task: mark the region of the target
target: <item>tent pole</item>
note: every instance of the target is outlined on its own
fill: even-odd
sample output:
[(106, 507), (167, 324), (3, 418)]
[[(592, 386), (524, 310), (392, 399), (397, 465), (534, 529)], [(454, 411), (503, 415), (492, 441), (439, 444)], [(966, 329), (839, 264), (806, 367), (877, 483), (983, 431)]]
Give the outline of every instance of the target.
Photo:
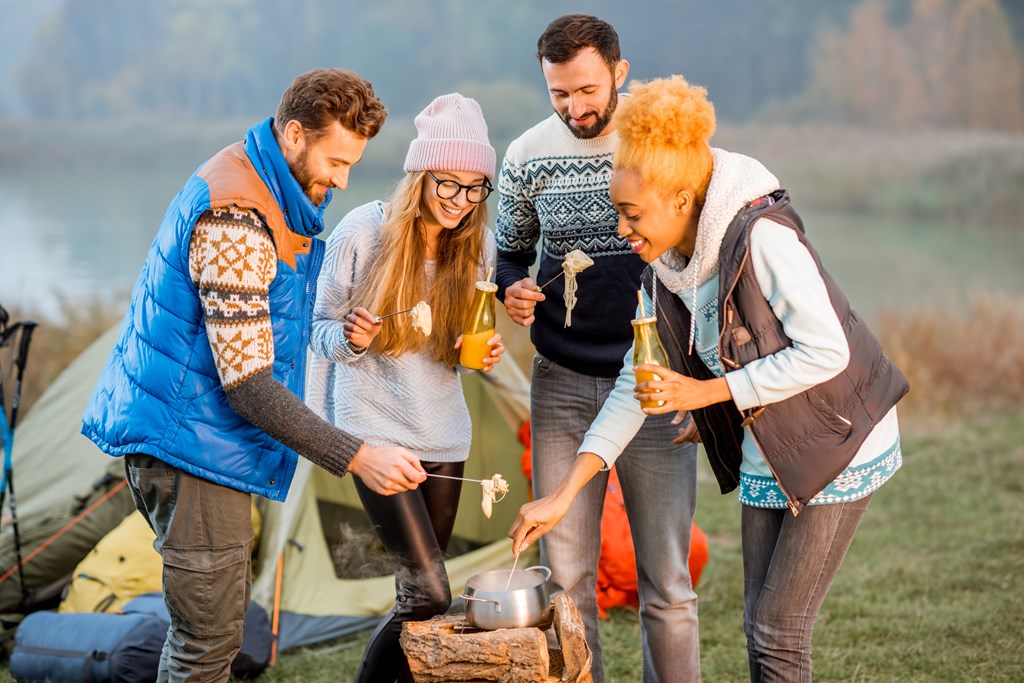
[(277, 563), (275, 585), (275, 589), (272, 624), (272, 631), (273, 639), (270, 660), (270, 666), (272, 667), (276, 665), (278, 646), (280, 607), (284, 554), (283, 549), (279, 554)]

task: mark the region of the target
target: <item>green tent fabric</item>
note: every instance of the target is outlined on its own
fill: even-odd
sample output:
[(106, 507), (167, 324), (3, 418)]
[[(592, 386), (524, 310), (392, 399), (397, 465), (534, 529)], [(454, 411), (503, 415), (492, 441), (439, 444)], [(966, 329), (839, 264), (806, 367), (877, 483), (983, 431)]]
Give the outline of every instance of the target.
[[(13, 467), (25, 583), (29, 593), (29, 607), (43, 606), (59, 596), (60, 590), (80, 560), (134, 508), (129, 492), (123, 485), (123, 464), (101, 452), (86, 438), (80, 434), (82, 413), (116, 338), (116, 330), (110, 330), (84, 351), (44, 393), (17, 427), (13, 455)], [(13, 530), (9, 519), (4, 518), (0, 541), (0, 613), (23, 608), (20, 575), (16, 570)]]
[[(51, 385), (18, 427), (14, 454), (14, 472), (24, 557), (46, 541), (50, 545), (24, 564), (27, 587), (37, 592), (48, 586), (60, 586), (95, 544), (135, 509), (123, 481), (123, 462), (105, 455), (80, 433), (81, 416), (118, 334), (113, 328), (90, 346)], [(274, 615), (278, 559), (283, 558), (279, 610), (279, 650), (335, 638), (368, 625), (390, 610), (394, 595), (394, 578), (390, 575), (364, 579), (337, 578), (333, 554), (349, 550), (338, 546), (336, 527), (339, 519), (356, 526), (369, 526), (349, 477), (338, 479), (302, 459), (286, 502), (258, 501), (263, 517), (263, 533), (256, 552), (253, 598)], [(521, 503), (527, 499), (528, 486), (519, 466), (522, 447), (515, 435), (528, 414), (528, 381), (509, 356), (492, 373), (463, 374), (463, 384), (475, 431), (466, 476), (483, 479), (500, 472), (511, 484), (511, 492), (487, 520), (482, 514), (480, 487), (468, 483), (464, 485), (453, 545), (465, 551), (447, 561), (454, 596), (461, 593), (470, 575), (510, 565), (511, 541), (504, 537)], [(14, 566), (12, 533), (5, 523), (0, 536), (0, 575), (11, 574), (0, 586), (0, 612), (17, 609), (21, 592)], [(91, 505), (95, 507), (55, 541), (51, 537)]]

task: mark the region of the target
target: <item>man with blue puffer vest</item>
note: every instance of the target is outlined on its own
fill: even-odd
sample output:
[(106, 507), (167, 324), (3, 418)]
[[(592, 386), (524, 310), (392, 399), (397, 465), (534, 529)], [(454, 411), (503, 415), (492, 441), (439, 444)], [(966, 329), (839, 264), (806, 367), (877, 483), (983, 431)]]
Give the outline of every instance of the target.
[(350, 171), (388, 114), (368, 82), (348, 70), (322, 69), (299, 75), (283, 95), (276, 114), (249, 129), (244, 140), (225, 148), (200, 167), (172, 201), (138, 279), (115, 346), (84, 415), (82, 432), (110, 456), (125, 456), (126, 475), (134, 501), (155, 532), (164, 567), (164, 597), (172, 620), (160, 663), (160, 681), (226, 681), (239, 648), (251, 582), (251, 493), (284, 501), (300, 454), (338, 477), (352, 471), (374, 492), (388, 495), (416, 488), (425, 477), (417, 457), (402, 447), (372, 447), (319, 418), (303, 404), (306, 353), (317, 278), (324, 257), (323, 214), (334, 187), (345, 189)]

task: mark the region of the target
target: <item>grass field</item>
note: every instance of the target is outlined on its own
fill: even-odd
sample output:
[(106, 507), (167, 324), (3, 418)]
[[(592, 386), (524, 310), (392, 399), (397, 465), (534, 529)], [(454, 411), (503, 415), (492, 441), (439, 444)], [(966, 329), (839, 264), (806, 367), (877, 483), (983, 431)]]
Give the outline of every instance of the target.
[[(1024, 414), (952, 426), (929, 435), (904, 437), (904, 468), (876, 495), (817, 622), (813, 647), (816, 681), (1013, 682), (1024, 680), (1024, 457)], [(747, 679), (745, 646), (741, 628), (742, 585), (739, 538), (739, 509), (734, 496), (720, 496), (703, 461), (696, 520), (709, 536), (710, 558), (699, 587), (703, 677), (708, 682), (743, 681)], [(268, 683), (345, 681), (353, 679), (366, 637), (365, 633), (319, 647), (283, 653), (276, 666), (260, 678)], [(618, 609), (602, 625), (608, 681), (626, 683), (640, 680), (639, 626), (636, 611)], [(0, 679), (11, 680), (5, 668)]]
[[(1012, 682), (1024, 680), (1024, 434), (1024, 415), (953, 426), (930, 435), (904, 438), (904, 467), (875, 497), (818, 620), (814, 639), (814, 668), (817, 681), (959, 681)], [(696, 521), (709, 535), (710, 557), (699, 587), (703, 677), (708, 682), (747, 680), (745, 644), (741, 629), (742, 589), (739, 530), (739, 508), (734, 495), (720, 496), (703, 461)], [(284, 653), (277, 666), (262, 677), (268, 682), (352, 680), (367, 636), (363, 634), (319, 648)], [(636, 611), (618, 609), (602, 625), (608, 681), (626, 683), (640, 680), (639, 623)]]

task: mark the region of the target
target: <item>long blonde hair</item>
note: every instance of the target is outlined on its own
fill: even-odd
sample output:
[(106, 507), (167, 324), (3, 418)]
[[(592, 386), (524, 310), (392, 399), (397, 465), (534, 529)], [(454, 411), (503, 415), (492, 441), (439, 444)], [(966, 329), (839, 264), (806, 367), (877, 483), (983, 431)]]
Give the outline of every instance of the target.
[(407, 173), (398, 184), (389, 200), (381, 230), (382, 234), (378, 250), (364, 276), (356, 286), (348, 307), (364, 306), (376, 315), (409, 309), (423, 299), (430, 305), (433, 330), (429, 338), (412, 328), (409, 315), (400, 315), (385, 319), (381, 330), (371, 345), (371, 350), (378, 354), (395, 357), (427, 348), (434, 361), (453, 367), (458, 364), (458, 351), (452, 347), (457, 336), (461, 334), (483, 262), (488, 209), (486, 203), (475, 204), (457, 228), (441, 230), (435, 255), (433, 277), (428, 291), (425, 273), (426, 239), (420, 216), (420, 204), (425, 190), (426, 172)]

